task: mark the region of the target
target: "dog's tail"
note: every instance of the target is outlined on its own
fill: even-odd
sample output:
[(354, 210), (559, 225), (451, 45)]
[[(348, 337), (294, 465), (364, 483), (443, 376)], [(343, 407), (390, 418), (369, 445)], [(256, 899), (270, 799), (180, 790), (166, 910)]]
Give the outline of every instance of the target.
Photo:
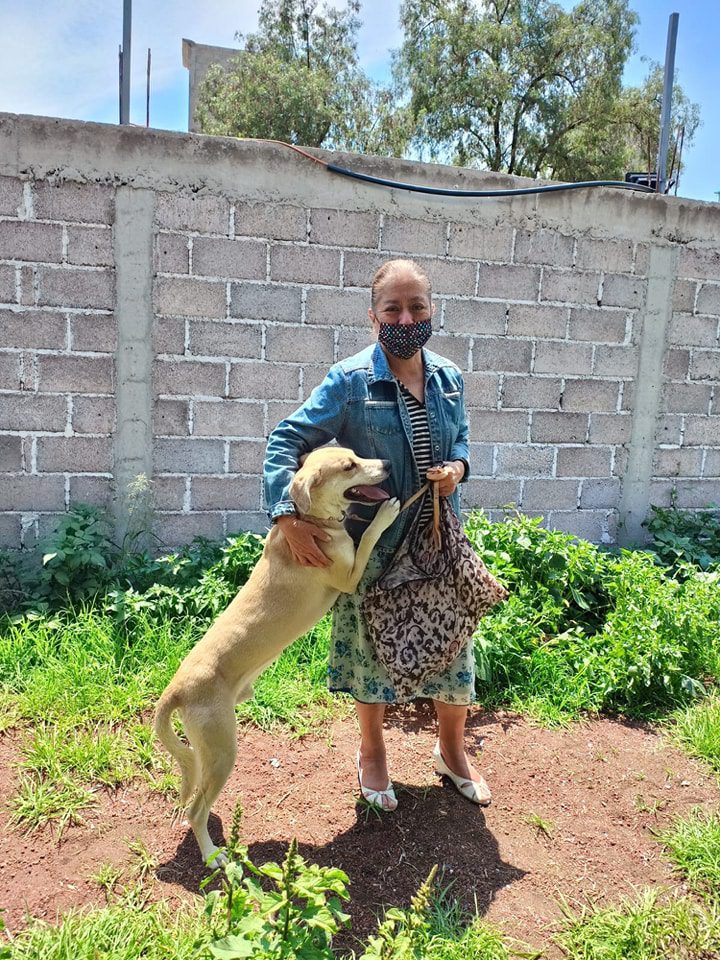
[(182, 776), (179, 801), (181, 807), (187, 806), (196, 790), (198, 781), (197, 758), (196, 754), (192, 747), (182, 741), (175, 733), (172, 726), (172, 715), (178, 707), (175, 697), (171, 692), (167, 691), (161, 697), (157, 706), (154, 721), (154, 730), (157, 737), (167, 750), (179, 764)]

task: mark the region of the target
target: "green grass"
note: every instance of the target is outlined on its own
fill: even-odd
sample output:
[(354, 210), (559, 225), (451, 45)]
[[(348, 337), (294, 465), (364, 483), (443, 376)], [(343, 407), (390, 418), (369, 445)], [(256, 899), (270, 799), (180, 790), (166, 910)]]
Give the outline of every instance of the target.
[(716, 775), (720, 776), (720, 697), (716, 694), (675, 714), (671, 719), (671, 735), (691, 756), (701, 759), (707, 763)]
[(82, 785), (64, 777), (53, 782), (34, 775), (21, 775), (16, 795), (10, 799), (11, 823), (21, 825), (27, 830), (31, 831), (50, 823), (56, 823), (58, 840), (69, 824), (82, 822), (81, 811), (93, 805), (94, 799), (92, 791)]
[(690, 888), (699, 895), (713, 899), (720, 905), (720, 815), (705, 812), (700, 809), (694, 809), (688, 817), (676, 819), (671, 829), (661, 834), (660, 838), (667, 848), (668, 856), (685, 878)]

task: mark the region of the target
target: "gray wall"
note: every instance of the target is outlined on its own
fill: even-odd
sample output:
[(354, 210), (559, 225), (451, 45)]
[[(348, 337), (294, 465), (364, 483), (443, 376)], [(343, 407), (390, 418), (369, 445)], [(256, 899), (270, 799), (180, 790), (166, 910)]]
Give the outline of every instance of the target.
[(182, 53), (183, 65), (189, 70), (188, 123), (188, 131), (197, 132), (200, 128), (195, 116), (200, 88), (210, 67), (216, 65), (228, 69), (232, 60), (241, 55), (242, 51), (237, 48), (228, 48), (219, 46), (200, 44), (188, 39), (182, 39)]
[[(480, 506), (498, 516), (508, 501), (552, 526), (604, 543), (637, 541), (650, 503), (668, 504), (674, 487), (681, 507), (703, 508), (720, 501), (720, 205), (605, 190), (476, 201), (415, 195), (343, 179), (277, 145), (0, 113), (0, 543), (32, 545), (73, 501), (109, 503), (122, 521), (126, 483), (141, 471), (153, 476), (159, 536), (168, 544), (263, 526), (261, 468), (267, 432), (308, 394), (334, 360), (349, 355), (368, 342), (367, 303), (372, 273), (387, 256), (412, 255), (427, 269), (434, 283), (439, 328), (430, 345), (463, 367), (471, 422), (473, 479), (465, 487), (465, 507)], [(447, 186), (491, 188), (515, 182), (502, 176), (380, 158), (339, 157), (351, 167), (398, 179)]]

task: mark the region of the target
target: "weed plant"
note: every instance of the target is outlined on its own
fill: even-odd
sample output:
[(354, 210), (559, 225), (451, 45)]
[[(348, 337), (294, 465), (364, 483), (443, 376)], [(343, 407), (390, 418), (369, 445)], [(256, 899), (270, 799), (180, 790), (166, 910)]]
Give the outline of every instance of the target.
[(671, 736), (684, 747), (689, 754), (706, 762), (716, 775), (720, 778), (720, 696), (715, 694), (700, 702), (677, 712), (671, 719), (670, 730)]
[(674, 568), (689, 562), (703, 570), (716, 569), (720, 567), (720, 511), (690, 511), (678, 510), (676, 506), (676, 495), (673, 494), (670, 509), (651, 505), (652, 516), (642, 524), (652, 535), (652, 546), (661, 564)]
[(667, 848), (669, 857), (686, 880), (691, 890), (700, 895), (715, 901), (720, 907), (720, 815), (705, 812), (701, 809), (694, 809), (688, 817), (676, 818), (671, 829), (662, 833), (660, 838)]

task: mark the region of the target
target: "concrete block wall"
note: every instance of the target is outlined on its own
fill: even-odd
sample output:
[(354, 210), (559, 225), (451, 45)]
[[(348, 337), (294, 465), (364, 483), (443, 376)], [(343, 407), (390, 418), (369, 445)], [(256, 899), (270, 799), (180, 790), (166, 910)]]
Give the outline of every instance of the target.
[[(376, 267), (390, 256), (413, 256), (433, 281), (437, 310), (432, 347), (463, 368), (471, 427), (473, 473), (463, 503), (500, 515), (509, 503), (555, 527), (604, 543), (638, 541), (650, 502), (667, 504), (676, 490), (679, 504), (702, 509), (720, 501), (720, 209), (715, 205), (602, 191), (479, 201), (421, 197), (343, 180), (277, 146), (91, 124), (0, 115), (0, 470), (0, 542), (29, 545), (75, 500), (109, 503), (122, 523), (125, 484), (139, 471), (153, 476), (158, 535), (166, 545), (265, 527), (260, 476), (266, 436), (277, 422), (307, 396), (333, 362), (368, 343), (369, 284)], [(353, 157), (346, 164), (391, 178), (472, 188), (508, 185), (508, 178), (400, 161)]]

